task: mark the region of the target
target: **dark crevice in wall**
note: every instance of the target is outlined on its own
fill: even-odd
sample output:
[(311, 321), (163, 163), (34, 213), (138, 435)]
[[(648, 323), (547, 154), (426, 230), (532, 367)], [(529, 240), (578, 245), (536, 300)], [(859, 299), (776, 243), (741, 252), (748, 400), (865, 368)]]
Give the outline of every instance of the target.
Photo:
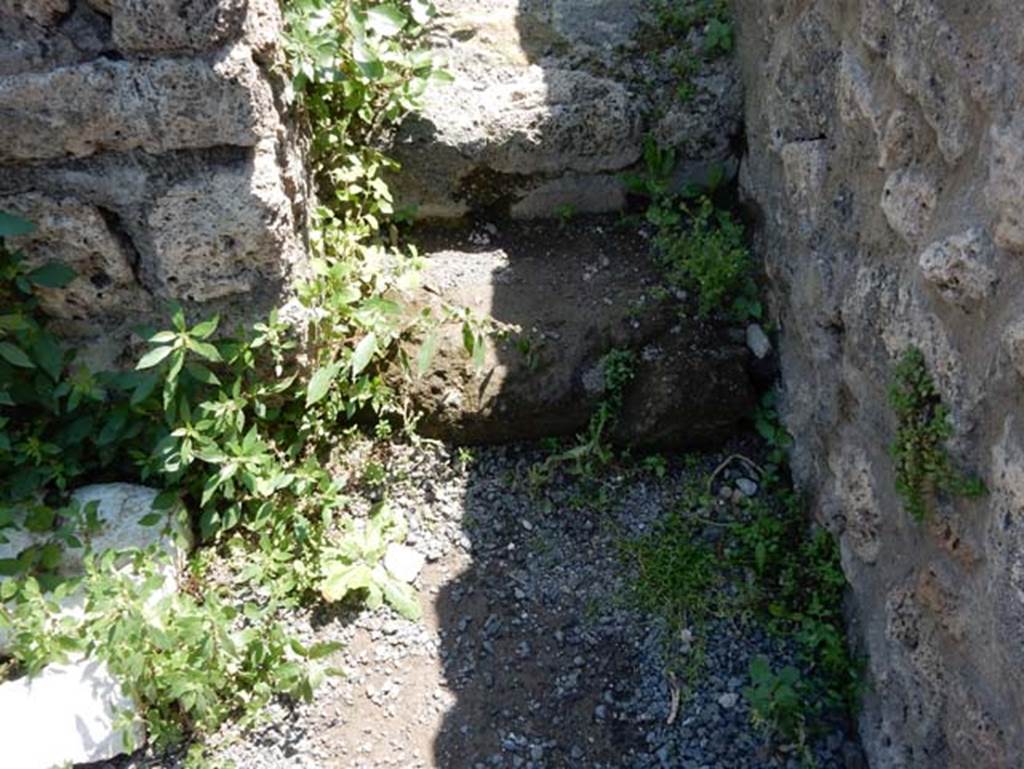
[[(150, 296), (154, 296), (152, 289), (144, 282), (141, 272), (141, 255), (138, 250), (120, 215), (114, 210), (101, 206), (96, 206), (97, 210), (104, 221), (108, 230), (117, 241), (129, 259), (129, 265), (137, 285)], [(84, 276), (91, 280), (98, 288), (102, 287), (96, 283), (103, 280), (102, 276)]]

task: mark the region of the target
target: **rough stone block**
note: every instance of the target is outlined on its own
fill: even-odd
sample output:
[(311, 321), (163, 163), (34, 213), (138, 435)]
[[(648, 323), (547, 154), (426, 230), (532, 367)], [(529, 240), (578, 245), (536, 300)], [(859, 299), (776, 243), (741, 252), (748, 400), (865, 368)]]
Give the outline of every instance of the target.
[(102, 60), (45, 72), (0, 77), (0, 114), (4, 122), (6, 139), (0, 146), (0, 163), (86, 156), (104, 150), (130, 150), (138, 147), (154, 154), (176, 149), (223, 146), (254, 146), (261, 137), (271, 135), (279, 121), (269, 84), (244, 45), (221, 52), (210, 61), (195, 59), (166, 59), (139, 62)]
[(121, 51), (141, 53), (184, 51), (207, 51), (238, 37), (242, 30), (249, 0), (146, 0), (109, 0), (115, 46)]
[(993, 266), (994, 254), (991, 242), (982, 228), (971, 228), (965, 232), (932, 244), (920, 255), (919, 266), (926, 280), (933, 284), (946, 301), (965, 309), (989, 297), (994, 293), (998, 278)]
[(301, 247), (297, 240), (290, 200), (284, 190), (274, 154), (269, 150), (257, 152), (251, 162), (242, 166), (212, 168), (207, 172), (174, 185), (154, 201), (146, 219), (153, 245), (152, 264), (145, 265), (157, 293), (190, 301), (203, 302), (229, 296), (262, 291), (272, 285), (280, 289), (290, 269), (301, 258)]
[(887, 178), (881, 200), (881, 206), (890, 227), (908, 243), (913, 244), (920, 240), (925, 234), (929, 225), (937, 203), (937, 193), (934, 182), (921, 171), (902, 170), (893, 173)]
[[(128, 745), (121, 724), (122, 712), (135, 713), (135, 705), (123, 692), (103, 663), (85, 660), (67, 664), (47, 666), (38, 676), (23, 678), (0, 685), (0, 713), (5, 765), (22, 769), (42, 769), (109, 760), (127, 751)], [(134, 744), (140, 744), (145, 737), (141, 722), (128, 718), (127, 723)]]
[(70, 0), (0, 0), (0, 13), (5, 13), (11, 15), (21, 15), (29, 18), (40, 25), (50, 25), (55, 23), (65, 14), (69, 12), (71, 5)]
[(1016, 252), (1024, 252), (1024, 110), (1008, 124), (993, 126), (990, 134), (992, 146), (989, 158), (989, 173), (986, 191), (987, 198), (997, 217), (994, 235), (995, 243), (1002, 248)]
[(507, 222), (490, 235), (491, 249), (464, 249), (446, 232), (434, 233), (430, 242), (420, 244), (427, 263), (419, 302), (432, 307), (440, 300), (527, 329), (528, 355), (516, 347), (516, 338), (488, 341), (481, 371), (466, 358), (459, 324), (445, 324), (431, 369), (407, 387), (411, 400), (425, 416), (419, 427), (424, 435), (462, 442), (508, 442), (575, 433), (586, 425), (604, 392), (603, 356), (612, 346), (636, 352), (635, 377), (626, 390), (620, 420), (608, 437), (621, 444), (657, 448), (713, 444), (750, 413), (755, 401), (748, 366), (751, 356), (742, 341), (729, 338), (725, 332), (691, 319), (679, 320), (678, 303), (645, 299), (645, 291), (659, 281), (643, 242), (632, 236), (571, 221), (566, 223)]
[[(638, 16), (639, 0), (443, 0), (431, 40), (456, 82), (429, 86), (423, 107), (401, 129), (392, 150), (403, 170), (390, 180), (400, 204), (415, 206), (420, 218), (455, 218), (473, 210), (514, 209), (516, 216), (556, 215), (556, 210), (540, 211), (546, 199), (572, 204), (580, 211), (621, 209), (623, 198), (605, 179), (634, 167), (642, 157), (645, 133), (674, 148), (680, 162), (699, 158), (723, 161), (732, 154), (731, 140), (739, 133), (740, 91), (733, 63), (727, 57), (704, 65), (692, 81), (694, 97), (681, 104), (673, 88), (650, 84), (649, 77), (660, 78), (677, 49), (646, 52)], [(570, 188), (574, 181), (596, 180), (599, 189)], [(664, 56), (665, 62), (652, 64), (650, 58)]]
[(113, 231), (100, 209), (72, 198), (55, 198), (32, 192), (0, 199), (0, 209), (15, 213), (36, 225), (36, 229), (28, 235), (10, 239), (12, 247), (22, 250), (30, 267), (53, 261), (62, 262), (76, 271), (77, 277), (64, 289), (40, 289), (41, 306), (53, 318), (88, 325), (97, 320), (124, 319), (142, 313), (147, 308), (148, 298), (136, 280), (133, 270), (133, 255), (127, 242)]

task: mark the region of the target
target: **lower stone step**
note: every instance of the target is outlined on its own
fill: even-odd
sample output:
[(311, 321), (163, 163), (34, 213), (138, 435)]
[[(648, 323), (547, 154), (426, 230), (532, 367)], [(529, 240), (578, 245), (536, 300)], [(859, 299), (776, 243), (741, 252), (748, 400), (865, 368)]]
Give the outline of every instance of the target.
[(432, 367), (411, 385), (414, 404), (425, 414), (419, 431), (427, 436), (468, 443), (496, 443), (574, 434), (584, 428), (608, 392), (603, 369), (608, 354), (617, 349), (631, 352), (631, 379), (624, 389), (620, 418), (606, 436), (620, 443), (655, 449), (707, 445), (727, 437), (751, 410), (756, 399), (744, 329), (729, 327), (685, 314), (686, 299), (668, 293), (649, 253), (649, 243), (635, 227), (623, 226), (617, 217), (577, 218), (567, 222), (509, 222), (477, 226), (474, 230), (432, 230), (419, 233), (419, 242), (427, 261), (422, 298), (424, 305), (466, 307), (479, 317), (488, 316), (520, 330), (487, 342), (482, 366), (476, 368), (465, 353), (459, 324), (446, 325)]

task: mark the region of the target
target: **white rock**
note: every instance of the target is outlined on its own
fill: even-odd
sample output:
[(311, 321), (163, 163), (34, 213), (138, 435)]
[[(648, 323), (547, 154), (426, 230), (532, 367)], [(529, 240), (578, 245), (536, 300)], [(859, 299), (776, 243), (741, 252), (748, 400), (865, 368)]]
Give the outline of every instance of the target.
[[(155, 545), (170, 557), (179, 570), (184, 566), (193, 543), (191, 531), (177, 519), (176, 511), (163, 512), (160, 523), (148, 526), (140, 525), (140, 520), (151, 512), (159, 492), (147, 487), (125, 483), (111, 483), (86, 486), (74, 491), (72, 498), (84, 506), (96, 501), (98, 518), (102, 521), (100, 531), (87, 539), (94, 552), (104, 552), (111, 549), (137, 548), (145, 549)], [(69, 551), (70, 557), (66, 564), (67, 568), (82, 570), (81, 551)]]
[(732, 709), (737, 704), (738, 698), (737, 694), (729, 692), (730, 693), (725, 693), (720, 696), (717, 701), (720, 706), (725, 709)]
[(741, 494), (746, 497), (752, 497), (757, 494), (758, 488), (758, 484), (750, 479), (744, 478), (740, 478), (736, 480), (736, 487)]
[[(94, 661), (81, 661), (70, 664), (49, 666), (37, 677), (20, 679), (0, 685), (0, 742), (3, 746), (3, 764), (14, 769), (47, 769), (73, 764), (108, 760), (128, 750), (122, 730), (116, 727), (121, 713), (135, 710), (132, 701), (124, 695), (104, 664)], [(145, 734), (136, 718), (131, 728), (135, 745), (141, 744)]]
[(751, 352), (760, 360), (768, 356), (772, 350), (772, 345), (770, 340), (767, 335), (759, 324), (754, 323), (747, 326), (746, 331), (746, 343)]
[(387, 549), (384, 558), (384, 566), (395, 578), (407, 583), (412, 583), (416, 578), (422, 569), (426, 560), (424, 555), (407, 546), (391, 542)]

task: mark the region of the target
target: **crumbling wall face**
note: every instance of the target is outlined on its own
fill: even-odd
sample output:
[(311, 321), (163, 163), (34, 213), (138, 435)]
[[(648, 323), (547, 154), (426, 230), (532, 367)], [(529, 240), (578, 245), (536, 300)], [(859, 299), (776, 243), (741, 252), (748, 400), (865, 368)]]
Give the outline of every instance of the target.
[(306, 186), (296, 135), (288, 125), (279, 76), (281, 14), (276, 0), (0, 0), (0, 207), (35, 222), (37, 231), (13, 242), (34, 263), (60, 258), (79, 273), (69, 290), (46, 297), (47, 308), (70, 336), (110, 342), (108, 352), (121, 348), (127, 326), (159, 313), (170, 300), (178, 300), (197, 313), (221, 311), (238, 320), (279, 301), (304, 259), (302, 229)]
[[(1024, 5), (1017, 0), (736, 0), (750, 153), (741, 174), (744, 193), (760, 216), (759, 249), (765, 255), (780, 330), (786, 422), (796, 439), (794, 465), (798, 481), (814, 500), (819, 518), (838, 534), (871, 676), (860, 728), (873, 769), (907, 769), (1016, 767), (1024, 752), (1024, 237)], [(922, 350), (956, 426), (950, 449), (957, 465), (984, 478), (990, 492), (979, 501), (938, 496), (933, 513), (921, 524), (907, 516), (896, 493), (890, 449), (896, 424), (886, 398), (895, 359), (911, 344)]]

